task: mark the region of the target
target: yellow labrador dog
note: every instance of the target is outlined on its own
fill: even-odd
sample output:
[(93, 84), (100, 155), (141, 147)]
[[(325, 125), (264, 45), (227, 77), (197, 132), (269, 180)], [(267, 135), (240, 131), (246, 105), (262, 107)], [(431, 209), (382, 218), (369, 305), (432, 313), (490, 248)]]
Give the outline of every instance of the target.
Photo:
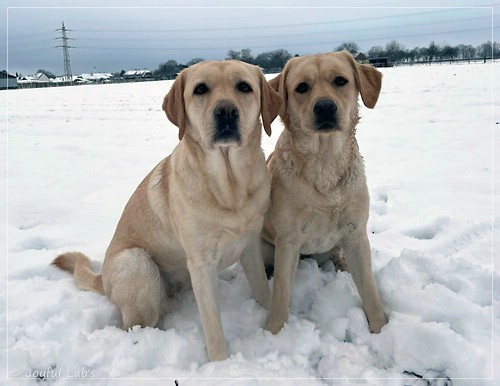
[(170, 308), (174, 291), (192, 283), (204, 331), (209, 360), (222, 360), (229, 356), (228, 346), (223, 333), (217, 298), (218, 271), (240, 260), (256, 300), (264, 307), (269, 308), (271, 296), (264, 269), (261, 251), (261, 233), (270, 198), (270, 176), (261, 147), (261, 115), (264, 128), (270, 134), (270, 125), (279, 112), (282, 98), (268, 85), (259, 67), (236, 61), (202, 62), (182, 71), (164, 100), (163, 108), (171, 122), (178, 126), (180, 142), (169, 156), (160, 162), (146, 177), (134, 192), (126, 206), (106, 253), (101, 276), (91, 271), (89, 259), (81, 253), (72, 252), (59, 255), (52, 263), (60, 268), (73, 273), (78, 287), (106, 294), (120, 309), (125, 330), (135, 325), (155, 326), (161, 315)]
[(269, 82), (280, 93), (284, 102), (280, 112), (285, 128), (278, 141), (274, 152), (267, 161), (272, 175), (272, 195), (270, 212), (266, 219), (263, 238), (275, 246), (275, 268), (271, 311), (265, 328), (276, 334), (288, 320), (290, 295), (294, 276), (300, 255), (311, 255), (319, 259), (329, 257), (346, 262), (361, 296), (370, 327), (373, 332), (379, 332), (387, 322), (372, 273), (370, 247), (366, 231), (369, 208), (369, 198), (362, 157), (359, 152), (355, 134), (358, 121), (358, 94), (369, 109), (375, 106), (381, 87), (381, 73), (371, 66), (356, 63), (348, 52), (338, 52), (290, 59), (279, 76)]

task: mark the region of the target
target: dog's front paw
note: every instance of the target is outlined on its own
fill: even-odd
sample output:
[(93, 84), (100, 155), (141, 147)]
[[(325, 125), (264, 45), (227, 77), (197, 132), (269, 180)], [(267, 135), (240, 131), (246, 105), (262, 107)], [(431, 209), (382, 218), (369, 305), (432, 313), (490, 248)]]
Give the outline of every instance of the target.
[(224, 341), (224, 344), (222, 344), (218, 347), (207, 347), (207, 351), (208, 355), (210, 361), (219, 361), (227, 359), (229, 356), (229, 351), (228, 347), (227, 342)]
[(270, 316), (266, 324), (265, 329), (270, 332), (274, 335), (278, 333), (283, 327), (286, 321), (282, 319), (274, 318)]
[(371, 332), (376, 334), (380, 333), (381, 330), (387, 323), (388, 322), (385, 316), (385, 315), (382, 316), (374, 320), (369, 321), (369, 327)]

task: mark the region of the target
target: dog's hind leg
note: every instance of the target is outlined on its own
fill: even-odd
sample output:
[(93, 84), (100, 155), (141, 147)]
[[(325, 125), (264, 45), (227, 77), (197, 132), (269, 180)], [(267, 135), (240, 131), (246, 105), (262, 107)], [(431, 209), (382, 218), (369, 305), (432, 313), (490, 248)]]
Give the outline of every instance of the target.
[(335, 271), (348, 271), (348, 269), (343, 253), (342, 249), (338, 246), (334, 246), (331, 250), (323, 253), (319, 253), (311, 255), (304, 257), (312, 257), (317, 262), (318, 266), (322, 267), (326, 262), (332, 261), (335, 267)]
[(267, 279), (270, 279), (274, 274), (274, 259), (275, 249), (274, 245), (265, 240), (266, 239), (261, 238), (261, 248), (265, 269)]
[(348, 267), (345, 259), (343, 253), (342, 249), (336, 246), (332, 249), (331, 254), (331, 258), (333, 263), (334, 263), (336, 271), (348, 271)]
[(165, 310), (168, 301), (164, 282), (157, 265), (146, 251), (140, 248), (132, 248), (123, 250), (114, 256), (108, 256), (103, 265), (103, 284), (105, 292), (113, 303), (117, 305), (121, 312), (123, 321), (123, 328), (127, 330), (136, 325), (154, 327)]

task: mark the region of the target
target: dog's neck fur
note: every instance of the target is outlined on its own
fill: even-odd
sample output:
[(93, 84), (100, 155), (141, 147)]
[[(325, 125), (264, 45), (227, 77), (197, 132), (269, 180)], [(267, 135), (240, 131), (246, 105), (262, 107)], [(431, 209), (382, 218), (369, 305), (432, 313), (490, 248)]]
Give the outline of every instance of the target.
[(309, 181), (310, 186), (314, 186), (318, 192), (327, 195), (351, 179), (364, 172), (363, 160), (359, 155), (357, 142), (355, 137), (356, 125), (359, 119), (357, 115), (353, 119), (347, 136), (343, 136), (338, 132), (318, 134), (305, 133), (290, 126), (281, 134), (284, 147), (292, 158), (294, 163), (293, 170), (303, 179)]
[[(184, 146), (187, 150), (186, 154), (191, 160), (190, 164), (193, 165), (193, 172), (196, 173), (196, 178), (203, 180), (203, 184), (208, 190), (215, 200), (222, 206), (226, 206), (228, 202), (234, 204), (234, 207), (226, 209), (236, 209), (245, 203), (248, 199), (259, 187), (262, 173), (254, 172), (259, 163), (258, 157), (262, 158), (261, 164), (265, 166), (264, 157), (260, 148), (260, 136), (254, 135), (247, 144), (239, 147), (233, 146), (226, 146), (218, 147), (208, 150), (202, 148), (200, 144), (189, 136), (184, 137), (185, 142), (190, 142), (190, 146)], [(206, 168), (196, 168), (195, 165), (205, 164)], [(261, 130), (260, 124), (256, 130)]]

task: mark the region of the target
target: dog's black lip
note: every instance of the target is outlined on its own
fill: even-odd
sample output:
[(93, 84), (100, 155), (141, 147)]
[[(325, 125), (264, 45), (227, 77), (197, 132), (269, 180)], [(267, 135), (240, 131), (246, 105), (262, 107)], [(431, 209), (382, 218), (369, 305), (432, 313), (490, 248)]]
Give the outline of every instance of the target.
[(241, 137), (239, 129), (233, 130), (235, 129), (231, 129), (229, 125), (224, 128), (220, 128), (220, 127), (217, 129), (213, 139), (214, 144), (222, 143), (225, 144), (233, 142), (238, 143), (242, 142), (241, 141)]
[(219, 131), (218, 131), (216, 136), (217, 138), (226, 139), (239, 136), (237, 134), (237, 133), (232, 130), (228, 128), (227, 129), (223, 129)]
[(216, 116), (215, 123), (213, 138), (213, 143), (222, 143), (239, 142), (241, 141), (241, 137), (239, 120), (239, 116), (227, 116), (227, 114), (224, 116)]
[(319, 131), (325, 131), (323, 132), (331, 131), (335, 131), (340, 130), (340, 128), (336, 123), (328, 122), (324, 122), (322, 123), (317, 123), (316, 126), (316, 130)]

